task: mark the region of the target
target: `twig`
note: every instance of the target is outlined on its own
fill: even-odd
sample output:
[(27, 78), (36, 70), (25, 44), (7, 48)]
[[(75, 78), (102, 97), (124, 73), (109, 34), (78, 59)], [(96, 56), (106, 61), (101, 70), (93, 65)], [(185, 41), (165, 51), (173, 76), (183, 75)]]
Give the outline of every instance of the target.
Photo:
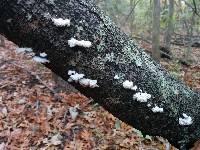
[[(139, 0), (135, 2), (134, 7), (133, 5), (128, 15), (123, 22), (126, 23), (133, 12), (135, 8), (140, 1), (141, 0)], [(124, 23), (124, 25), (125, 25), (125, 24)]]
[(19, 81), (20, 80), (17, 80), (10, 82), (1, 86), (0, 89), (2, 89), (10, 85)]
[(73, 128), (72, 130), (73, 134), (73, 138), (74, 150), (77, 150), (76, 143), (76, 134)]
[(63, 125), (64, 127), (67, 123), (67, 113), (69, 112), (68, 109), (67, 109), (64, 114), (63, 121)]
[(185, 0), (183, 0), (187, 6), (191, 8), (194, 13), (195, 14), (200, 17), (200, 14), (198, 13), (195, 0), (193, 0), (193, 3), (194, 7), (189, 3)]

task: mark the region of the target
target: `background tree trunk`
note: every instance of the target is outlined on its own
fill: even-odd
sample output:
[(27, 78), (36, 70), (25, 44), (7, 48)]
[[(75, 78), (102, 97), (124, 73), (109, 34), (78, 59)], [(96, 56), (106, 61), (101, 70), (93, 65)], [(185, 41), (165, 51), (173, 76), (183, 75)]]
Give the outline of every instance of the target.
[(134, 20), (135, 16), (133, 15), (135, 15), (135, 11), (134, 0), (130, 0), (130, 14), (131, 12), (130, 17), (130, 35), (132, 36), (133, 35), (134, 27)]
[[(44, 65), (67, 81), (69, 79), (68, 70), (75, 70), (76, 72), (85, 74), (86, 78), (97, 80), (99, 87), (94, 88), (84, 87), (75, 82), (70, 83), (87, 96), (91, 97), (118, 118), (140, 130), (145, 134), (161, 136), (168, 139), (175, 147), (183, 149), (191, 147), (194, 142), (200, 137), (200, 94), (191, 90), (180, 81), (176, 80), (148, 55), (143, 50), (139, 48), (135, 42), (120, 31), (118, 27), (102, 12), (88, 0), (54, 0), (53, 3), (30, 0), (22, 1), (0, 0), (0, 33), (4, 33), (6, 37), (22, 47), (32, 47), (36, 55), (42, 52), (47, 52), (47, 59), (51, 62)], [(88, 40), (92, 42), (92, 47), (86, 48), (77, 46), (69, 48), (68, 41), (73, 37), (79, 40)], [(71, 19), (70, 27), (58, 27), (54, 25), (51, 18), (55, 18)], [(133, 94), (141, 92), (151, 94), (151, 98), (146, 102), (141, 102), (133, 98)], [(179, 118), (183, 118), (183, 112), (192, 117), (192, 125), (183, 126), (179, 124)], [(136, 91), (129, 89), (125, 89), (122, 85), (125, 80), (131, 81), (138, 87)], [(156, 105), (164, 109), (164, 111), (155, 113), (152, 110)], [(119, 76), (118, 80), (114, 79), (115, 74)]]
[(159, 49), (160, 43), (160, 10), (161, 12), (160, 4), (160, 0), (153, 0), (153, 15), (152, 30), (152, 53), (153, 58), (159, 61), (160, 59), (160, 47)]
[(168, 11), (169, 17), (168, 15), (167, 25), (167, 29), (164, 36), (164, 47), (169, 51), (170, 51), (171, 39), (173, 31), (173, 21), (174, 7), (174, 0), (169, 0)]
[(191, 64), (192, 60), (191, 55), (192, 49), (193, 39), (192, 41), (193, 33), (193, 28), (195, 24), (195, 13), (193, 13), (193, 14), (190, 21), (188, 22), (189, 23), (185, 22), (187, 33), (187, 37), (190, 39), (187, 44), (187, 49), (185, 51), (184, 58), (184, 62), (187, 64)]
[(5, 45), (5, 41), (2, 35), (0, 35), (0, 47), (4, 47)]

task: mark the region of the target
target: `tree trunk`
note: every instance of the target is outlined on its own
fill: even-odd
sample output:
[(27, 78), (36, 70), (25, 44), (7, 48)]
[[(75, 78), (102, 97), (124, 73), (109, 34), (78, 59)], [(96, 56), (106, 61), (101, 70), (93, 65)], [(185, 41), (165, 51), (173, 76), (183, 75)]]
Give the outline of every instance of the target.
[[(82, 86), (76, 82), (70, 83), (87, 96), (91, 97), (118, 118), (140, 130), (145, 134), (161, 136), (168, 139), (175, 147), (183, 149), (191, 147), (193, 143), (199, 139), (200, 135), (200, 94), (191, 90), (180, 81), (176, 80), (148, 55), (143, 50), (139, 48), (135, 42), (120, 31), (110, 19), (88, 0), (55, 0), (50, 3), (46, 1), (44, 2), (32, 0), (21, 1), (5, 0), (0, 0), (0, 33), (3, 33), (9, 39), (13, 41), (22, 47), (32, 47), (36, 55), (42, 52), (46, 52), (49, 62), (44, 65), (49, 68), (64, 79), (69, 80), (68, 70), (75, 70), (76, 72), (85, 74), (86, 78), (96, 80), (99, 87), (91, 88)], [(79, 40), (92, 41), (92, 46), (81, 47), (85, 44), (73, 47), (68, 46), (68, 41), (73, 37)], [(54, 25), (51, 18), (56, 18), (71, 19), (70, 27), (67, 26), (61, 27)], [(123, 82), (127, 80), (132, 81), (138, 88), (134, 90), (123, 88)], [(192, 124), (185, 125), (179, 122), (180, 118), (184, 118), (183, 112), (192, 118)], [(151, 94), (151, 98), (144, 97), (132, 98), (137, 96), (139, 92)], [(157, 112), (156, 106), (163, 108), (163, 111)], [(114, 79), (117, 74), (119, 78)], [(126, 83), (124, 87), (129, 88)]]
[(169, 14), (167, 24), (167, 29), (164, 36), (164, 47), (169, 51), (170, 51), (171, 41), (171, 39), (173, 31), (173, 21), (174, 7), (174, 0), (169, 0), (168, 13)]
[(153, 58), (157, 60), (158, 62), (160, 59), (160, 52), (159, 48), (160, 44), (160, 8), (161, 10), (160, 5), (160, 0), (153, 0), (153, 11), (152, 16), (153, 14), (152, 19), (153, 17), (152, 28), (152, 50)]
[(5, 41), (2, 35), (0, 35), (0, 47), (4, 47), (5, 45)]
[(130, 34), (132, 38), (134, 31), (134, 27), (135, 13), (135, 9), (136, 5), (135, 7), (135, 1), (134, 0), (130, 0), (130, 14), (131, 12), (130, 17)]
[(195, 24), (195, 13), (193, 13), (191, 18), (188, 22), (188, 23), (186, 22), (187, 35), (189, 38), (190, 39), (187, 45), (187, 49), (185, 50), (184, 59), (187, 64), (191, 64), (192, 62), (191, 54), (192, 52), (192, 46), (193, 42), (192, 38), (193, 34), (193, 28)]

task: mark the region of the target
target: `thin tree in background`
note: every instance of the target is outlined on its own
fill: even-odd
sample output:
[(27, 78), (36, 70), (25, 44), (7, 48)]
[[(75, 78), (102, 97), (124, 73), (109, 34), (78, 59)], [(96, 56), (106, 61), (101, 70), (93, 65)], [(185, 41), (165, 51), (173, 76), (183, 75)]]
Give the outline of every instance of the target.
[(3, 36), (0, 35), (0, 47), (4, 47), (5, 46), (5, 42)]
[(170, 50), (170, 46), (171, 46), (170, 42), (171, 44), (171, 39), (173, 32), (174, 27), (173, 26), (173, 22), (174, 8), (174, 0), (169, 0), (168, 11), (168, 16), (169, 14), (167, 22), (167, 27), (164, 37), (164, 46), (169, 52)]
[(154, 59), (159, 61), (160, 57), (160, 52), (159, 48), (160, 44), (160, 0), (153, 0), (153, 17), (152, 17), (153, 19), (152, 26), (153, 24), (152, 29), (152, 55)]
[(134, 29), (133, 31), (134, 26), (135, 13), (134, 15), (135, 12), (134, 5), (134, 0), (130, 0), (130, 6), (131, 10), (130, 11), (131, 15), (130, 20), (130, 31), (131, 37), (133, 34)]
[(135, 9), (137, 5), (140, 1), (141, 0), (130, 0), (130, 33), (132, 37), (134, 30), (135, 13)]
[(193, 37), (192, 39), (193, 35), (193, 30), (195, 23), (195, 13), (193, 12), (192, 16), (189, 22), (191, 23), (187, 23), (185, 20), (185, 24), (187, 31), (187, 35), (189, 38), (189, 42), (187, 44), (187, 49), (185, 51), (184, 58), (184, 62), (189, 65), (191, 63), (192, 59), (191, 57), (192, 49)]

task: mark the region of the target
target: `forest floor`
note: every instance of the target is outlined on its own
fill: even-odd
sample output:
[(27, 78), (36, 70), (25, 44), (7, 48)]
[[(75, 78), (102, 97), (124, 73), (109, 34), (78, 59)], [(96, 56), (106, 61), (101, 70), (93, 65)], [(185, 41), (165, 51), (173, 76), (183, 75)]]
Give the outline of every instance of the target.
[[(147, 149), (164, 150), (170, 145), (165, 140), (159, 137), (152, 137), (148, 136), (145, 138), (135, 129), (118, 120), (91, 99), (87, 98), (79, 93), (71, 91), (59, 92), (55, 92), (56, 85), (53, 77), (51, 71), (33, 61), (31, 54), (22, 54), (16, 52), (16, 45), (6, 40), (6, 45), (4, 48), (0, 48), (0, 150), (27, 150), (25, 149), (35, 150), (39, 149), (44, 150), (55, 150), (59, 149), (74, 150), (139, 150)], [(193, 88), (199, 90), (200, 88), (200, 66), (197, 62), (189, 67), (185, 67), (171, 61), (162, 60), (162, 64), (170, 71), (182, 79)], [(195, 50), (195, 59), (200, 60), (200, 50)], [(172, 146), (170, 149), (174, 149)]]

